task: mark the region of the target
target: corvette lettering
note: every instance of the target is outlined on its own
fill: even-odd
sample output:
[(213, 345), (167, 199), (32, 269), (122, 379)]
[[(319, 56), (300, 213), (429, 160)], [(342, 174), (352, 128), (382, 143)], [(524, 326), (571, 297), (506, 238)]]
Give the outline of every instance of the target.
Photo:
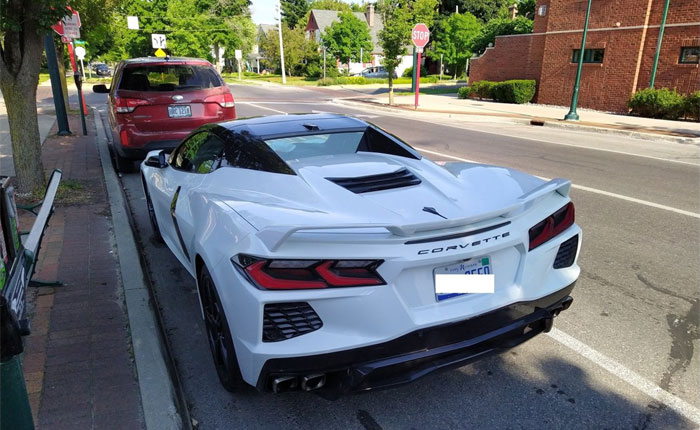
[(483, 243), (487, 243), (490, 241), (495, 241), (509, 236), (511, 234), (509, 232), (505, 232), (505, 233), (489, 237), (474, 241), (474, 242), (444, 247), (440, 247), (431, 249), (425, 249), (418, 251), (418, 255), (424, 255), (428, 254), (445, 252), (450, 251), (454, 251), (471, 247), (475, 247), (480, 245)]

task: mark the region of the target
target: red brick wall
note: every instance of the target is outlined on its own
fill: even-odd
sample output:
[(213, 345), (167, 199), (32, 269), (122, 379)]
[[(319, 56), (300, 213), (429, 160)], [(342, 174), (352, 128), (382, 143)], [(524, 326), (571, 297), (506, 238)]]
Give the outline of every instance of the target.
[[(510, 37), (498, 37), (494, 48), (486, 51), (483, 56), (472, 61), (470, 80), (474, 82), (479, 80), (536, 79), (538, 91), (535, 100), (539, 103), (565, 105), (570, 103), (577, 65), (571, 62), (573, 50), (579, 49), (587, 4), (587, 0), (539, 0), (536, 7), (546, 3), (548, 7), (546, 17), (535, 16), (533, 32), (547, 34)], [(603, 64), (583, 64), (579, 95), (579, 106), (610, 111), (626, 111), (626, 102), (635, 90), (646, 88), (649, 84), (659, 29), (652, 27), (642, 36), (649, 0), (594, 0), (591, 14), (586, 49), (605, 48)], [(700, 25), (676, 26), (672, 24), (700, 22), (700, 0), (671, 0), (664, 36), (656, 78), (655, 87), (676, 88), (679, 92), (686, 93), (700, 90), (700, 75), (698, 64), (678, 64), (681, 46), (700, 46)], [(660, 25), (664, 4), (664, 0), (652, 0), (648, 23), (651, 27)], [(638, 74), (637, 67), (640, 45), (644, 39), (644, 45)]]

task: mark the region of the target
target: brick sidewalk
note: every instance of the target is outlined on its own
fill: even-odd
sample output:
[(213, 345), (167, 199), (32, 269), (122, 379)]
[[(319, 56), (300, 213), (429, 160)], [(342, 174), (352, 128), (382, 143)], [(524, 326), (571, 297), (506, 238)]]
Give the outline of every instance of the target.
[[(43, 145), (42, 161), (47, 172), (59, 167), (64, 172), (62, 181), (69, 192), (64, 203), (58, 202), (42, 244), (35, 279), (64, 281), (65, 285), (58, 287), (29, 287), (27, 297), (33, 333), (26, 339), (23, 367), (35, 422), (39, 428), (94, 429), (144, 429), (144, 421), (121, 282), (118, 276), (118, 263), (115, 252), (110, 214), (99, 156), (95, 142), (94, 122), (88, 117), (89, 136), (57, 137), (55, 127)], [(71, 130), (81, 130), (79, 117), (72, 116), (70, 120)], [(31, 217), (22, 216), (22, 230), (29, 230)]]

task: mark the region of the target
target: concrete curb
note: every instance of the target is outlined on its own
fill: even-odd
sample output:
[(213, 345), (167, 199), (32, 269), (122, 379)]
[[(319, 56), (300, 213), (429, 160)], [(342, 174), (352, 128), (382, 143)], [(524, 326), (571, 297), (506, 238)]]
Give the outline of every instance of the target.
[(554, 120), (534, 117), (530, 118), (522, 118), (494, 115), (483, 115), (476, 113), (465, 113), (455, 112), (451, 113), (426, 110), (411, 111), (411, 110), (398, 107), (391, 107), (387, 105), (382, 105), (367, 101), (343, 99), (336, 99), (333, 103), (354, 107), (360, 107), (395, 113), (420, 113), (438, 115), (460, 116), (471, 117), (500, 118), (502, 122), (525, 125), (531, 125), (531, 121), (535, 120), (542, 123), (541, 126), (556, 128), (564, 128), (579, 131), (583, 131), (595, 133), (608, 134), (629, 137), (637, 139), (655, 141), (662, 141), (674, 143), (700, 145), (700, 136), (696, 138), (688, 137), (675, 136), (653, 133), (648, 133), (637, 131), (624, 130), (571, 123), (565, 123)]
[(151, 305), (150, 297), (130, 223), (122, 190), (116, 174), (110, 167), (111, 162), (104, 128), (97, 109), (93, 108), (97, 137), (97, 143), (110, 205), (115, 238), (117, 246), (120, 270), (128, 316), (144, 416), (147, 430), (181, 429), (183, 425), (177, 406), (176, 392), (170, 377), (156, 318)]

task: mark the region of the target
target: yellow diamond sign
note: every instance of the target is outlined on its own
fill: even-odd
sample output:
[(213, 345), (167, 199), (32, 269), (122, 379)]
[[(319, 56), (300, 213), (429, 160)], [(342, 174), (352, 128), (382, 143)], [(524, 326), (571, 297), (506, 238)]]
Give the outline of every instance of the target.
[(155, 56), (161, 58), (167, 57), (166, 56), (166, 52), (161, 49), (160, 48), (155, 51)]

